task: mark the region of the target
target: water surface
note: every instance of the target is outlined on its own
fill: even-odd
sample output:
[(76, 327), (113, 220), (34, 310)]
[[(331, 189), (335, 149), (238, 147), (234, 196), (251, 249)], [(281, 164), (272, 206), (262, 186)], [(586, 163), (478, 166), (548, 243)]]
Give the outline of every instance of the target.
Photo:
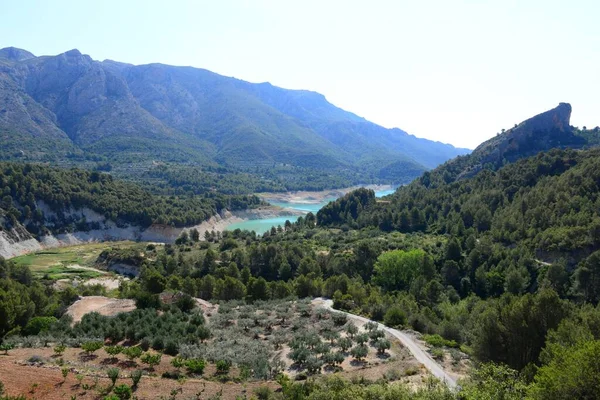
[[(293, 222), (297, 221), (298, 216), (292, 215), (284, 216), (260, 219), (248, 220), (231, 224), (225, 228), (230, 231), (237, 229), (252, 231), (254, 231), (258, 234), (262, 234), (270, 230), (273, 226), (277, 227), (279, 225), (283, 227), (286, 220)], [(328, 198), (318, 203), (302, 203), (278, 202), (270, 201), (270, 204), (285, 208), (289, 208), (306, 212), (306, 213), (311, 212), (316, 215), (317, 212), (324, 206), (331, 201), (335, 200), (337, 198)], [(376, 197), (382, 197), (392, 193), (397, 189), (388, 189), (375, 192)]]

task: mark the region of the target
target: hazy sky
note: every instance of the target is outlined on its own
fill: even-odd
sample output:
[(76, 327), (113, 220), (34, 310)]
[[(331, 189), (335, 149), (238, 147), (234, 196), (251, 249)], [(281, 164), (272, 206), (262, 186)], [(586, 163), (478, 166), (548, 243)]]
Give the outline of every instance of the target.
[(600, 124), (600, 1), (505, 0), (493, 1), (383, 1), (373, 0), (231, 1), (223, 0), (201, 1), (106, 1), (55, 1), (0, 0), (0, 47), (13, 46), (24, 48), (38, 55), (56, 54), (75, 48), (99, 60), (110, 59), (137, 64), (156, 62), (205, 68), (221, 74), (255, 82), (267, 81), (285, 88), (314, 90), (324, 94), (332, 103), (386, 127), (399, 127), (414, 135), (472, 148), (501, 130), (563, 102), (569, 102), (573, 105), (572, 125), (592, 127)]

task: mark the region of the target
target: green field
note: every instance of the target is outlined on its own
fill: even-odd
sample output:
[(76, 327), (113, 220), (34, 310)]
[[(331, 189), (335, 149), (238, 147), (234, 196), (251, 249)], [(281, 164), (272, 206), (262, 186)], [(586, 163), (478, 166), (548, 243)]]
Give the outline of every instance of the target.
[(29, 267), (34, 274), (39, 277), (44, 276), (54, 280), (68, 278), (75, 278), (88, 279), (97, 277), (103, 275), (101, 271), (90, 270), (94, 266), (98, 256), (102, 251), (108, 248), (128, 248), (138, 243), (127, 241), (117, 242), (90, 243), (66, 247), (50, 249), (17, 257), (11, 260), (17, 264)]

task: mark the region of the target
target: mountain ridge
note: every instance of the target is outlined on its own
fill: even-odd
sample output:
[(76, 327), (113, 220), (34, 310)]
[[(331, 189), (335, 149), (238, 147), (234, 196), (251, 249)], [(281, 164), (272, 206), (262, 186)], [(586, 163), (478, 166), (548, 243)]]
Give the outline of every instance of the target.
[[(116, 163), (162, 161), (226, 167), (243, 170), (256, 167), (265, 168), (272, 165), (288, 165), (300, 169), (336, 171), (354, 175), (354, 180), (371, 181), (381, 179), (402, 183), (407, 182), (422, 172), (469, 150), (414, 137), (398, 128), (387, 129), (332, 104), (322, 94), (307, 90), (289, 90), (267, 83), (253, 83), (220, 75), (206, 69), (174, 66), (158, 63), (135, 65), (111, 60), (97, 61), (75, 49), (53, 56), (36, 57), (24, 49), (8, 48), (0, 50), (0, 131), (6, 140), (2, 158), (21, 157), (28, 161), (54, 158), (62, 162), (72, 156), (106, 160)], [(36, 148), (30, 144), (34, 138), (50, 143), (54, 140), (61, 142), (57, 149), (52, 147)]]

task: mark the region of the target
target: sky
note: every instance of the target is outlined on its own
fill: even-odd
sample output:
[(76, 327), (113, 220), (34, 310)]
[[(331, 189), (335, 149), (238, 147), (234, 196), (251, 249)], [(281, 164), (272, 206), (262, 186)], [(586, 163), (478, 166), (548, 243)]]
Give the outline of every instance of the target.
[(109, 59), (136, 64), (157, 62), (198, 67), (252, 82), (269, 82), (280, 87), (321, 92), (333, 104), (389, 128), (398, 127), (416, 136), (470, 148), (523, 120), (568, 101), (573, 107), (571, 125), (591, 128), (600, 124), (600, 1), (506, 0), (493, 1), (337, 0), (168, 1), (0, 0), (0, 47), (20, 47), (39, 55), (54, 55), (75, 48), (97, 60)]

